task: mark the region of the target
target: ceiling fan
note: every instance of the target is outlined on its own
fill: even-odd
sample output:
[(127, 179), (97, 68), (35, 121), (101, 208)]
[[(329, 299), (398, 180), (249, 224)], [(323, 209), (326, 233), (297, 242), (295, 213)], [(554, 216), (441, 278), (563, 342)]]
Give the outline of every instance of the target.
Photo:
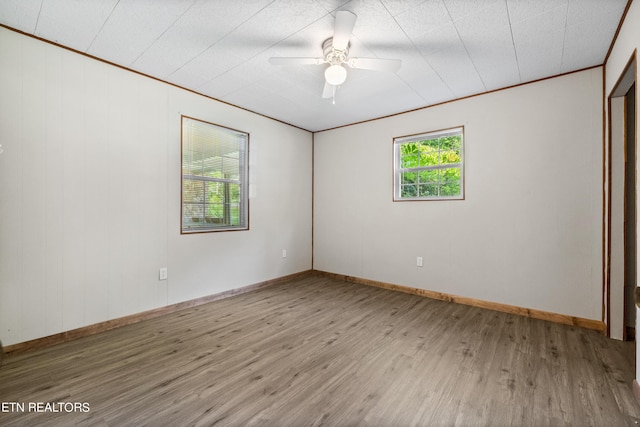
[(347, 75), (345, 65), (351, 68), (369, 70), (395, 72), (401, 67), (401, 61), (396, 59), (364, 58), (349, 57), (349, 42), (357, 16), (350, 11), (336, 11), (333, 37), (328, 38), (322, 43), (323, 57), (270, 57), (269, 62), (274, 65), (316, 65), (329, 64), (324, 73), (325, 83), (322, 95), (323, 98), (332, 98), (335, 105), (335, 98), (336, 88), (345, 82)]

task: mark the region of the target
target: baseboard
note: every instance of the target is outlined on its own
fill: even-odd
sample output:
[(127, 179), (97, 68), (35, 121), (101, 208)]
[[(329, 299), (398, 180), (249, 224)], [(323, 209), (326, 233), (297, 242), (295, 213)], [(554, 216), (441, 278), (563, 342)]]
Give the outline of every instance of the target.
[(44, 337), (6, 346), (3, 352), (0, 346), (0, 366), (2, 361), (2, 354), (14, 354), (47, 347), (131, 324), (169, 314), (174, 312), (253, 291), (265, 287), (270, 286), (305, 277), (312, 274), (312, 269), (302, 272), (280, 277), (239, 288), (195, 299), (174, 304), (102, 322)]
[(497, 311), (512, 314), (564, 324), (571, 325), (603, 332), (606, 330), (606, 325), (601, 321), (559, 314), (533, 309), (486, 301), (453, 295), (417, 288), (393, 284), (328, 272), (313, 270), (314, 274), (319, 274), (328, 277), (343, 281), (381, 288), (426, 297), (433, 299), (445, 301)]
[[(2, 366), (2, 358), (4, 354), (14, 354), (42, 348), (87, 336), (172, 313), (181, 310), (194, 307), (211, 302), (253, 291), (264, 287), (278, 284), (315, 274), (343, 281), (381, 288), (415, 295), (518, 315), (605, 332), (606, 328), (604, 322), (514, 306), (453, 295), (400, 285), (393, 284), (317, 270), (309, 270), (301, 272), (231, 290), (122, 317), (32, 340), (10, 345), (3, 348), (0, 342), (0, 366)], [(634, 380), (634, 393), (638, 392), (637, 396), (640, 396), (640, 386)]]

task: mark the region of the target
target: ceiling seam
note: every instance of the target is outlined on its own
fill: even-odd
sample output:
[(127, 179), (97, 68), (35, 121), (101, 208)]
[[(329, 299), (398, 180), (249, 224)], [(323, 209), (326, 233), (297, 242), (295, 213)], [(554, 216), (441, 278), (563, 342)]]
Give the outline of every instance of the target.
[(113, 14), (113, 13), (119, 4), (121, 0), (117, 0), (108, 16), (104, 21), (89, 45), (88, 46), (84, 52), (87, 53), (89, 52), (92, 46), (104, 28), (104, 27), (109, 20)]
[(155, 45), (157, 41), (161, 39), (170, 29), (174, 27), (177, 22), (194, 6), (197, 0), (193, 0), (190, 6), (183, 11), (159, 36), (145, 49), (130, 63), (130, 66), (133, 66), (149, 49)]
[(253, 14), (252, 15), (219, 38), (213, 43), (208, 46), (196, 55), (187, 61), (178, 68), (172, 72), (166, 77), (169, 78), (174, 74), (179, 71), (199, 57), (208, 50), (226, 38), (244, 24), (259, 14), (275, 2), (275, 0), (272, 1)]
[[(382, 6), (394, 21), (398, 27), (416, 50), (419, 54), (420, 53), (417, 49), (412, 40), (405, 31), (396, 19), (396, 18), (387, 7), (383, 0), (381, 3)], [(429, 104), (429, 101), (420, 93), (407, 81), (397, 72), (395, 72), (396, 77), (401, 81), (416, 95), (425, 103)], [(436, 73), (443, 83), (446, 87), (446, 84), (439, 75), (440, 74)], [(435, 72), (431, 66), (429, 67)], [(429, 62), (424, 58), (427, 63)], [(364, 47), (366, 45), (363, 43)]]
[(561, 57), (560, 62), (560, 67), (559, 71), (562, 72), (564, 65), (564, 58), (566, 41), (566, 37), (568, 24), (568, 20), (569, 2), (567, 2), (564, 17), (565, 15), (565, 21), (563, 34), (562, 49)]
[[(431, 65), (428, 59), (422, 52), (415, 44), (413, 40), (406, 32), (402, 25), (397, 21), (396, 16), (391, 13), (384, 2), (381, 2), (382, 5), (394, 21), (398, 27), (402, 32), (418, 54), (425, 60), (425, 62), (440, 80), (443, 84), (449, 91), (452, 95), (454, 92), (451, 88), (436, 69)], [(407, 82), (399, 75), (396, 73), (397, 76), (422, 99), (427, 103), (430, 102), (426, 99), (419, 93)]]
[(518, 71), (518, 79), (521, 83), (522, 82), (522, 78), (519, 61), (516, 46), (514, 37), (513, 32), (513, 28), (511, 20), (511, 15), (509, 7), (509, 4), (507, 0), (505, 0), (505, 4), (507, 9), (507, 17), (509, 25), (510, 32), (513, 49), (516, 62), (516, 67)]
[(319, 2), (321, 7), (325, 10), (326, 10), (328, 14), (332, 14), (332, 15), (338, 11), (347, 4), (351, 2), (351, 0), (348, 0), (344, 1), (338, 6), (329, 10), (320, 2)]
[(35, 34), (36, 34), (39, 23), (39, 19), (41, 15), (44, 0), (41, 0), (40, 5), (40, 6), (37, 17), (33, 32)]
[(476, 66), (475, 62), (470, 54), (464, 41), (460, 34), (456, 24), (447, 6), (446, 2), (443, 2), (443, 5), (455, 29), (457, 35), (467, 55), (470, 60), (473, 67), (484, 88), (484, 92), (488, 90), (485, 82)]

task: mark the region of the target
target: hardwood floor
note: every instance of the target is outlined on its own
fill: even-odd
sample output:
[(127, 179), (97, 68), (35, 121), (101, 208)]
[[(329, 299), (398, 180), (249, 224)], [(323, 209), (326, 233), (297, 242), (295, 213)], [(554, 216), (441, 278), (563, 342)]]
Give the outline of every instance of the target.
[[(100, 426), (147, 425), (287, 426), (350, 425), (381, 426), (553, 425), (634, 426), (640, 422), (640, 408), (632, 394), (634, 354), (633, 343), (613, 341), (594, 331), (350, 283), (319, 276), (311, 276), (44, 349), (6, 357), (0, 372), (0, 425), (96, 425)], [(47, 408), (61, 412), (38, 412), (36, 402), (68, 402)]]

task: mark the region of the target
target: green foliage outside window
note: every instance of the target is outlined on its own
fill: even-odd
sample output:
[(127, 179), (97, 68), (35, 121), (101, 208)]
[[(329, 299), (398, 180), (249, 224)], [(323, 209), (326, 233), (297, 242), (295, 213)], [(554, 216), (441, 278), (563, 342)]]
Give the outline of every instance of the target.
[(399, 194), (401, 199), (424, 198), (457, 197), (461, 196), (462, 150), (462, 133), (448, 134), (431, 138), (399, 143), (399, 158), (396, 166), (399, 170)]

